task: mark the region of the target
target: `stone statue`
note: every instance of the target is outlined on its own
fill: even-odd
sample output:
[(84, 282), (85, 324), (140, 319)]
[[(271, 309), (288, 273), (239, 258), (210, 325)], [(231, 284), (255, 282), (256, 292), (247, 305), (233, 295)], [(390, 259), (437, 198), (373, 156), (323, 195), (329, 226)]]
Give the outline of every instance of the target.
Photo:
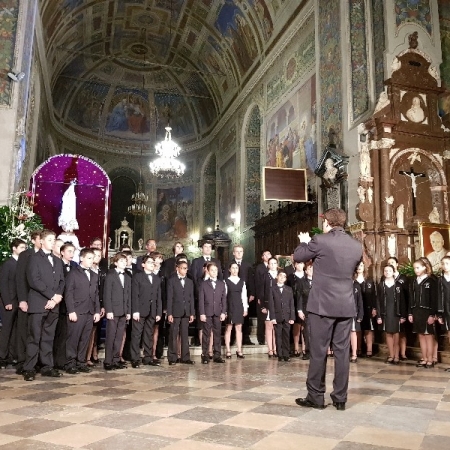
[(393, 196), (389, 196), (391, 197), (386, 197), (385, 200), (387, 204), (392, 205), (394, 201), (394, 200)]
[(392, 234), (387, 237), (387, 242), (388, 252), (390, 257), (395, 257), (396, 255), (396, 235), (394, 234)]
[(411, 121), (415, 123), (421, 123), (425, 120), (425, 115), (420, 103), (420, 98), (418, 97), (414, 97), (412, 101), (411, 107), (406, 113), (406, 117)]
[(144, 240), (141, 237), (138, 241), (138, 249), (141, 250), (143, 249)]
[(63, 229), (63, 233), (56, 237), (64, 242), (71, 242), (75, 248), (73, 260), (78, 263), (79, 261), (80, 246), (78, 238), (74, 232), (74, 230), (79, 230), (79, 227), (76, 216), (76, 197), (75, 190), (76, 180), (72, 180), (68, 188), (63, 195), (62, 200), (62, 206), (60, 215), (58, 219), (58, 224)]
[(325, 168), (326, 168), (325, 172), (323, 176), (324, 179), (329, 181), (329, 182), (333, 183), (335, 182), (338, 170), (335, 166), (334, 168), (334, 163), (332, 159), (328, 157), (325, 162)]
[(359, 185), (357, 190), (358, 196), (361, 203), (364, 203), (366, 198), (366, 196), (365, 198), (366, 190), (363, 186)]
[(371, 163), (369, 149), (369, 145), (366, 143), (361, 143), (360, 150), (360, 177), (363, 178), (370, 178), (371, 174), (370, 173)]
[(432, 223), (441, 223), (440, 214), (436, 206), (434, 206), (428, 217), (429, 217), (429, 221)]
[(391, 65), (392, 72), (394, 72), (400, 69), (401, 67), (401, 61), (399, 61), (397, 57), (395, 57)]
[(379, 99), (374, 112), (375, 113), (381, 110), (391, 103), (390, 102), (388, 95), (385, 91), (384, 91), (380, 93)]
[(402, 229), (406, 228), (404, 226), (404, 204), (400, 204), (397, 208), (396, 212), (397, 226), (398, 228)]
[(417, 49), (418, 45), (418, 32), (416, 31), (414, 32), (408, 36), (409, 44), (409, 49)]
[(370, 185), (367, 189), (367, 196), (369, 203), (372, 203), (373, 199), (373, 190), (371, 186)]

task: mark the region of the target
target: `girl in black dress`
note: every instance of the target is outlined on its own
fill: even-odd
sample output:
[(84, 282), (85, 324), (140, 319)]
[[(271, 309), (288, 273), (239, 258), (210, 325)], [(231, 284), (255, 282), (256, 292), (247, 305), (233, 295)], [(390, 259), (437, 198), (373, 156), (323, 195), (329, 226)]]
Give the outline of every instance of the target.
[(301, 357), (300, 348), (300, 339), (301, 331), (303, 326), (302, 322), (303, 322), (298, 313), (298, 311), (302, 310), (302, 298), (301, 281), (304, 277), (304, 262), (294, 262), (295, 273), (288, 275), (287, 283), (286, 284), (291, 287), (293, 291), (295, 308), (296, 314), (296, 319), (293, 325), (292, 331), (294, 343), (294, 357)]
[(231, 358), (230, 340), (233, 324), (235, 328), (237, 349), (236, 354), (237, 358), (244, 359), (244, 355), (242, 353), (242, 326), (245, 316), (247, 316), (248, 309), (247, 290), (245, 281), (238, 277), (239, 269), (238, 263), (234, 262), (229, 265), (230, 276), (225, 280), (227, 293), (227, 323), (225, 333), (226, 356), (227, 360)]
[(406, 321), (406, 308), (404, 300), (402, 285), (395, 279), (395, 270), (393, 266), (387, 265), (384, 269), (384, 275), (378, 286), (377, 300), (378, 324), (382, 325), (382, 329), (386, 334), (386, 341), (389, 351), (389, 356), (386, 363), (395, 364), (399, 364), (399, 336), (401, 324)]
[(367, 272), (363, 261), (356, 267), (356, 276), (355, 280), (360, 286), (362, 295), (364, 315), (361, 323), (361, 327), (364, 333), (366, 348), (366, 355), (369, 359), (373, 354), (374, 330), (376, 329), (376, 316), (377, 312), (376, 307), (376, 286), (373, 280), (367, 277)]
[(268, 348), (268, 357), (271, 358), (277, 355), (274, 352), (276, 348), (275, 335), (272, 319), (268, 309), (272, 286), (276, 285), (277, 281), (276, 279), (278, 274), (278, 262), (276, 258), (273, 257), (268, 260), (268, 271), (264, 275), (261, 288), (263, 293), (260, 296), (262, 300), (261, 309), (262, 314), (265, 316), (265, 337)]
[[(438, 309), (439, 323), (443, 325), (448, 334), (449, 342), (450, 340), (450, 256), (445, 256), (441, 261), (442, 273), (438, 280)], [(450, 373), (450, 367), (444, 370)]]
[(434, 330), (433, 326), (437, 312), (438, 293), (437, 278), (432, 275), (430, 269), (422, 259), (417, 259), (413, 265), (416, 278), (410, 285), (410, 299), (408, 321), (413, 324), (413, 332), (418, 334), (422, 356), (421, 360), (418, 362), (417, 367), (434, 368), (433, 357), (433, 348)]
[[(394, 268), (394, 277), (396, 281), (400, 283), (403, 293), (406, 310), (408, 309), (409, 301), (409, 291), (410, 279), (405, 275), (398, 272), (399, 263), (397, 257), (390, 257), (387, 261), (387, 265), (392, 265)], [(399, 335), (400, 361), (407, 361), (408, 359), (406, 355), (407, 341), (406, 335), (408, 328), (410, 325), (407, 321), (403, 324), (401, 324), (400, 331)]]
[(361, 336), (361, 324), (363, 317), (364, 312), (363, 307), (363, 303), (360, 285), (358, 282), (354, 281), (354, 299), (355, 303), (356, 315), (353, 320), (350, 338), (352, 354), (350, 362), (355, 363), (357, 362), (358, 343), (360, 346), (360, 339), (357, 338)]

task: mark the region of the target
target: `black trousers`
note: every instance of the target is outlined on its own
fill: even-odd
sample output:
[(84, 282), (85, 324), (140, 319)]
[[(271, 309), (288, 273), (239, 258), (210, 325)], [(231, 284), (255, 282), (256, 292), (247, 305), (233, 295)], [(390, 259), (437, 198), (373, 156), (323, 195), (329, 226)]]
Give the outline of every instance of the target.
[(190, 356), (188, 336), (189, 326), (189, 316), (185, 316), (181, 317), (174, 317), (173, 322), (170, 326), (169, 336), (168, 357), (168, 362), (176, 362), (178, 355), (178, 350), (177, 339), (180, 335), (181, 345), (181, 361), (186, 361), (190, 360)]
[(131, 331), (131, 361), (140, 361), (141, 357), (140, 349), (142, 340), (144, 351), (143, 363), (147, 363), (153, 360), (153, 341), (154, 329), (156, 325), (155, 317), (149, 316), (145, 317), (140, 317), (139, 321), (132, 320)]
[(105, 364), (114, 364), (119, 362), (120, 358), (120, 352), (122, 341), (126, 326), (126, 316), (124, 315), (122, 316), (116, 316), (112, 319), (107, 319), (106, 324), (105, 358), (104, 361)]
[(27, 338), (28, 334), (28, 313), (24, 312), (19, 308), (17, 316), (16, 335), (16, 349), (18, 365), (18, 369), (23, 367), (26, 359)]
[(312, 402), (319, 405), (323, 405), (326, 386), (325, 381), (328, 348), (332, 341), (332, 349), (334, 353), (334, 358), (335, 374), (333, 382), (333, 391), (330, 395), (333, 402), (347, 402), (347, 397), (350, 361), (349, 363), (350, 333), (353, 318), (336, 318), (316, 315), (310, 312), (308, 315), (308, 325), (310, 348), (310, 361), (307, 380), (306, 384), (308, 392), (307, 398)]
[(1, 315), (2, 321), (2, 325), (0, 335), (0, 360), (17, 359), (17, 352), (15, 344), (16, 336), (15, 330), (16, 326), (18, 311), (17, 307), (11, 310), (7, 310), (1, 305), (2, 311)]
[(28, 319), (28, 332), (26, 352), (26, 360), (22, 370), (27, 371), (33, 371), (39, 359), (42, 366), (41, 371), (51, 370), (54, 366), (53, 355), (53, 344), (56, 326), (60, 315), (51, 311), (43, 313), (30, 313)]
[(305, 319), (303, 322), (303, 328), (302, 332), (305, 346), (305, 353), (308, 353), (309, 351), (310, 344), (309, 341), (309, 332), (308, 328), (309, 328), (308, 320), (308, 316), (309, 315), (305, 314)]
[(260, 343), (264, 344), (265, 342), (265, 322), (267, 314), (263, 314), (261, 311), (261, 305), (257, 303), (256, 307), (257, 313), (257, 337), (258, 343)]
[(67, 364), (66, 347), (68, 327), (68, 319), (67, 314), (59, 314), (59, 318), (58, 322), (56, 326), (53, 347), (53, 355), (55, 367), (62, 368)]
[(93, 325), (93, 314), (77, 314), (77, 322), (71, 322), (68, 317), (66, 318), (67, 324), (66, 356), (66, 361), (65, 368), (78, 367), (86, 365), (86, 358), (87, 350)]
[(283, 320), (285, 321), (274, 324), (274, 328), (276, 337), (276, 347), (277, 353), (279, 357), (289, 357), (290, 343), (290, 330), (291, 326), (288, 321)]
[(206, 322), (202, 322), (203, 326), (202, 341), (202, 354), (207, 357), (208, 352), (211, 334), (211, 329), (213, 332), (213, 347), (214, 357), (219, 357), (221, 354), (221, 322), (219, 316), (213, 316), (209, 317), (206, 317)]

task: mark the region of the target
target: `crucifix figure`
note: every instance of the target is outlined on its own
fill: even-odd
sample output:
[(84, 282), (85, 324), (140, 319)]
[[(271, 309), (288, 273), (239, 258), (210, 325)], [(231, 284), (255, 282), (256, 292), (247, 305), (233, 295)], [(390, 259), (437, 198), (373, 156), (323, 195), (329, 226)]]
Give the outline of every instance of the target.
[(121, 234), (121, 238), (122, 244), (123, 246), (126, 242), (127, 244), (128, 236), (125, 232)]
[(413, 194), (412, 204), (412, 208), (413, 216), (417, 215), (416, 214), (416, 201), (417, 187), (416, 178), (421, 177), (426, 177), (426, 174), (422, 173), (415, 173), (412, 167), (411, 166), (410, 171), (411, 172), (404, 171), (400, 171), (399, 174), (404, 175), (410, 178), (411, 180), (411, 187)]

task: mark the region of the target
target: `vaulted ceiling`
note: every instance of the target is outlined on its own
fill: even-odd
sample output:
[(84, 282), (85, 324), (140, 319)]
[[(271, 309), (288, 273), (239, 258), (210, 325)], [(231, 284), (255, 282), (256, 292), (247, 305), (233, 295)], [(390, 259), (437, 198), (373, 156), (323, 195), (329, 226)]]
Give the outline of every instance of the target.
[(174, 136), (184, 142), (198, 140), (208, 135), (220, 117), (264, 59), (283, 29), (307, 1), (275, 0), (40, 0), (40, 12), (43, 26), (47, 66), (51, 80), (53, 109), (56, 120), (68, 130), (88, 138), (101, 139), (116, 145), (139, 146), (139, 142), (161, 138), (169, 116)]

